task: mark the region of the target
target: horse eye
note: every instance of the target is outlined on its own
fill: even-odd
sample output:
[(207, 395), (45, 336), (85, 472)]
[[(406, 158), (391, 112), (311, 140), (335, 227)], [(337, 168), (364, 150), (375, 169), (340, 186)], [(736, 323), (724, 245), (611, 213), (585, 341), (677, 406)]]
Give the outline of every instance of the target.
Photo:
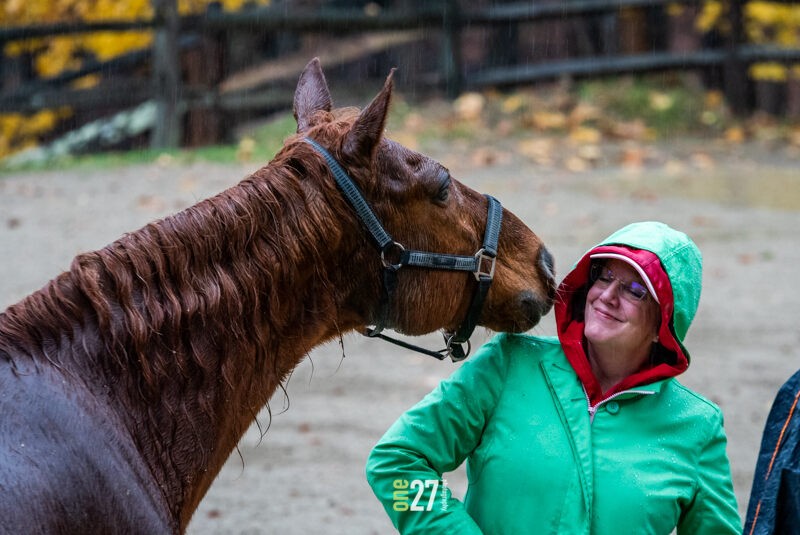
[(449, 197), (450, 188), (451, 184), (451, 180), (449, 175), (447, 175), (442, 182), (437, 193), (435, 197), (435, 201), (443, 203), (447, 201)]

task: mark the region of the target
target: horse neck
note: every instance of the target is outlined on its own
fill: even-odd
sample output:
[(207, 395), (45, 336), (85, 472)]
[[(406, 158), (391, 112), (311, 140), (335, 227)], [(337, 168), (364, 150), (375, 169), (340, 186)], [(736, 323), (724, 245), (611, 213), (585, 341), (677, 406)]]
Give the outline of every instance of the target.
[[(80, 381), (89, 382), (87, 371), (102, 370), (98, 385), (119, 385), (114, 393), (103, 392), (117, 407), (164, 492), (170, 508), (183, 527), (237, 442), (277, 388), (310, 349), (355, 324), (338, 309), (340, 300), (327, 273), (335, 273), (338, 260), (329, 245), (342, 241), (323, 204), (309, 208), (299, 177), (272, 164), (227, 191), (182, 212), (127, 235), (102, 250), (77, 256), (70, 270), (12, 310), (17, 332), (42, 332), (39, 347), (50, 346), (50, 351), (39, 350)], [(37, 325), (27, 330), (24, 323)]]

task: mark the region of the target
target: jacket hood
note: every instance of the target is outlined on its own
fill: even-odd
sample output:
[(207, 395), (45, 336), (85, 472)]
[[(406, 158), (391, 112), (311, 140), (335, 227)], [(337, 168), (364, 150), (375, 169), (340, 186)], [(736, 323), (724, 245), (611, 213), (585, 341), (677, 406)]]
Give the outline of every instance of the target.
[(592, 373), (584, 350), (583, 326), (583, 312), (588, 285), (590, 265), (593, 256), (621, 258), (635, 266), (655, 297), (661, 310), (657, 359), (650, 367), (627, 378), (612, 390), (619, 391), (657, 380), (676, 376), (686, 370), (690, 359), (689, 352), (682, 343), (698, 308), (702, 282), (702, 258), (699, 249), (687, 235), (659, 222), (641, 222), (626, 226), (587, 251), (560, 284), (555, 309), (558, 335), (567, 357), (583, 382), (591, 399), (600, 397), (599, 386)]

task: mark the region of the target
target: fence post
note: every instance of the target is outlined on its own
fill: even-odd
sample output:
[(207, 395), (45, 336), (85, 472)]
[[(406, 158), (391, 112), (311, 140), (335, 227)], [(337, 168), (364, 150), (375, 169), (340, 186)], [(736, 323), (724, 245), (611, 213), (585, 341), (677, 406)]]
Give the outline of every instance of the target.
[(180, 21), (178, 15), (177, 0), (151, 0), (155, 18), (157, 22), (154, 41), (152, 62), (153, 68), (153, 84), (154, 96), (158, 109), (158, 118), (151, 135), (151, 148), (177, 147), (182, 136), (181, 121), (181, 79), (178, 37)]
[(443, 7), (443, 44), (442, 59), (446, 93), (449, 98), (456, 98), (461, 92), (462, 87), (461, 70), (461, 21), (460, 8), (458, 0), (444, 0)]
[[(184, 127), (183, 140), (184, 146), (193, 147), (228, 141), (226, 114), (219, 104), (219, 86), (224, 77), (225, 61), (225, 31), (212, 27), (206, 27), (200, 34), (200, 43), (183, 52), (182, 60), (185, 76), (183, 81), (185, 94), (192, 95), (193, 104), (186, 109), (183, 123)], [(222, 13), (222, 4), (213, 0), (206, 8), (205, 19), (208, 20)], [(196, 101), (201, 94), (201, 100)]]
[(739, 48), (744, 42), (743, 38), (744, 34), (743, 29), (742, 8), (740, 0), (728, 0), (728, 11), (730, 31), (726, 43), (726, 56), (723, 67), (724, 90), (728, 104), (736, 115), (743, 115), (749, 111), (748, 92), (748, 81), (746, 71), (747, 65), (740, 59)]

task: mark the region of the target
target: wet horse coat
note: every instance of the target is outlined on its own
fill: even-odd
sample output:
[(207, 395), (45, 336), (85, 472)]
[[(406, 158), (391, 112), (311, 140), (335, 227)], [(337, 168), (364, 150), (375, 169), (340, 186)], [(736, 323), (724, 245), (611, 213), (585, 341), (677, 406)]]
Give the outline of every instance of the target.
[[(325, 162), (303, 138), (312, 137), (344, 166), (395, 239), (414, 248), (462, 255), (473, 253), (480, 245), (486, 218), (486, 198), (452, 179), (440, 164), (382, 137), (392, 89), (391, 75), (379, 95), (361, 112), (334, 109), (319, 63), (314, 59), (299, 78), (294, 107), (299, 129), (272, 161), (234, 187), (177, 214), (126, 235), (101, 250), (77, 255), (69, 270), (0, 315), (0, 530), (10, 533), (176, 533), (184, 531), (196, 507), (247, 427), (300, 360), (316, 345), (382, 320), (386, 327), (414, 336), (440, 329), (454, 330), (466, 311), (475, 282), (470, 274), (412, 269), (399, 275), (394, 299), (387, 310), (382, 306), (381, 258), (338, 190)], [(499, 239), (495, 278), (484, 307), (480, 324), (495, 330), (523, 331), (533, 327), (553, 303), (552, 259), (536, 235), (506, 210)]]

